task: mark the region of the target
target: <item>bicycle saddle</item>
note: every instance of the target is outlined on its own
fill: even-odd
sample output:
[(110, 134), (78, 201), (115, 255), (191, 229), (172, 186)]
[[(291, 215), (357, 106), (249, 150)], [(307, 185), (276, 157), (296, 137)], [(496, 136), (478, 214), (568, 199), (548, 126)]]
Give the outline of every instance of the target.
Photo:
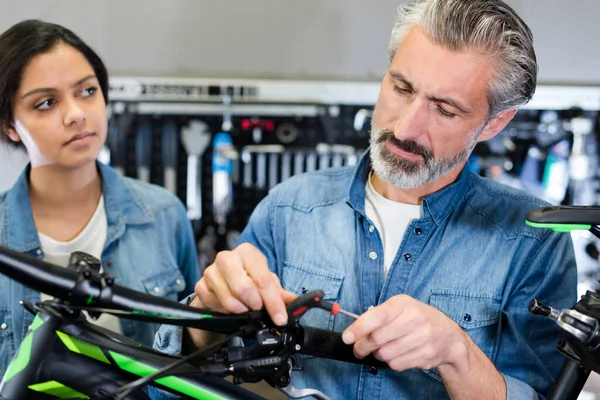
[(581, 230), (588, 230), (594, 225), (600, 225), (600, 206), (548, 206), (534, 209), (529, 211), (526, 216), (526, 220), (527, 224), (536, 227), (544, 227), (560, 231)]

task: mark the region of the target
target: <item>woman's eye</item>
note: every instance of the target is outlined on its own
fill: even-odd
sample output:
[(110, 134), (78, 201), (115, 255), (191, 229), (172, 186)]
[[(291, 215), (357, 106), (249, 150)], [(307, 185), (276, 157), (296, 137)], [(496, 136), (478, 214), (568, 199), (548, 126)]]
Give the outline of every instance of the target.
[(83, 95), (81, 96), (87, 97), (93, 95), (98, 89), (97, 87), (93, 86), (94, 87), (89, 87), (82, 90), (81, 94)]
[(51, 98), (43, 101), (34, 105), (34, 109), (39, 110), (46, 110), (52, 107), (56, 102), (56, 100)]

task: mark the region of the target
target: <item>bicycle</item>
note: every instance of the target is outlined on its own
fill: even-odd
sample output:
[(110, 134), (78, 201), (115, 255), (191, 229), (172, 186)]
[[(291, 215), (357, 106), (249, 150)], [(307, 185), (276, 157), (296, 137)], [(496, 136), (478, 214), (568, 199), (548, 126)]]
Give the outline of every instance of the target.
[[(299, 321), (306, 310), (317, 307), (335, 313), (335, 305), (324, 303), (322, 290), (315, 290), (300, 297), (287, 306), (291, 321), (284, 327), (277, 327), (264, 310), (237, 315), (220, 314), (198, 309), (116, 285), (110, 275), (99, 272), (99, 261), (83, 253), (74, 253), (67, 269), (59, 267), (0, 246), (0, 265), (4, 274), (25, 285), (54, 297), (55, 300), (32, 304), (27, 302), (20, 303), (37, 316), (0, 384), (0, 398), (9, 400), (66, 399), (148, 399), (146, 393), (138, 389), (148, 384), (169, 392), (193, 399), (258, 400), (263, 398), (236, 384), (264, 380), (292, 398), (313, 397), (326, 400), (327, 396), (315, 389), (299, 389), (291, 386), (290, 374), (298, 366), (293, 360), (297, 353), (384, 368), (388, 366), (371, 356), (360, 360), (354, 357), (352, 347), (344, 344), (339, 333), (301, 325)], [(572, 310), (554, 310), (533, 299), (529, 307), (531, 312), (554, 319), (571, 337), (559, 340), (558, 351), (568, 358), (548, 400), (569, 400), (577, 398), (591, 370), (600, 371), (600, 295), (589, 291)], [(226, 334), (225, 338), (189, 355), (177, 357), (163, 354), (123, 336), (89, 323), (82, 311), (93, 317), (103, 313), (150, 322), (191, 327)], [(588, 229), (600, 238), (600, 207), (559, 206), (538, 208), (529, 212), (526, 217), (528, 225), (565, 232), (575, 229)], [(248, 346), (226, 346), (229, 340), (237, 336), (247, 339)], [(226, 375), (233, 375), (233, 384), (221, 378)], [(203, 354), (223, 346), (220, 351), (208, 356)], [(200, 360), (200, 364), (191, 364), (192, 360)]]
[[(352, 347), (344, 344), (339, 333), (300, 325), (299, 320), (306, 311), (317, 306), (335, 314), (340, 306), (323, 301), (323, 290), (312, 290), (288, 304), (289, 323), (283, 327), (276, 326), (264, 310), (237, 315), (220, 314), (198, 309), (116, 285), (110, 275), (100, 272), (100, 261), (84, 253), (72, 253), (68, 269), (53, 265), (28, 255), (0, 247), (0, 271), (9, 277), (40, 292), (53, 296), (54, 300), (37, 303), (20, 302), (25, 308), (36, 315), (28, 333), (0, 383), (0, 398), (8, 400), (67, 399), (119, 399), (136, 400), (149, 398), (140, 388), (148, 384), (190, 399), (257, 400), (263, 398), (236, 384), (263, 380), (292, 398), (312, 397), (327, 400), (327, 396), (314, 388), (299, 389), (292, 386), (290, 376), (293, 369), (298, 368), (293, 355), (303, 354), (386, 368), (385, 364), (371, 356), (361, 360), (354, 357)], [(106, 312), (120, 317), (164, 324), (187, 326), (224, 334), (225, 338), (189, 355), (177, 357), (164, 354), (87, 321), (83, 311), (94, 317)], [(236, 335), (247, 340), (246, 346), (226, 346)], [(233, 384), (221, 378), (227, 375), (233, 375)], [(213, 350), (213, 355), (203, 355)]]
[[(534, 299), (529, 303), (529, 312), (553, 319), (567, 334), (567, 338), (559, 338), (556, 349), (567, 359), (547, 400), (576, 400), (583, 388), (591, 371), (600, 372), (600, 294), (592, 291), (587, 291), (572, 309), (555, 310)], [(600, 239), (600, 206), (549, 206), (531, 210), (526, 217), (527, 223), (533, 227), (546, 228), (561, 232), (569, 232), (573, 230), (588, 230)]]

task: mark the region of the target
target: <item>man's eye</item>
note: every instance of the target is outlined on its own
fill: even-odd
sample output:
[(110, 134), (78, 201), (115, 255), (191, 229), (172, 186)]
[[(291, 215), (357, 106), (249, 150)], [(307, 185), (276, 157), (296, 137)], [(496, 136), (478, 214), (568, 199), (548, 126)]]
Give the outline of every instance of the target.
[(401, 86), (394, 85), (394, 90), (399, 93), (403, 94), (407, 94), (411, 93), (411, 90), (406, 88), (400, 87)]
[(443, 116), (448, 118), (452, 118), (456, 116), (456, 114), (449, 112), (442, 107), (443, 106), (438, 105), (437, 108), (439, 113)]

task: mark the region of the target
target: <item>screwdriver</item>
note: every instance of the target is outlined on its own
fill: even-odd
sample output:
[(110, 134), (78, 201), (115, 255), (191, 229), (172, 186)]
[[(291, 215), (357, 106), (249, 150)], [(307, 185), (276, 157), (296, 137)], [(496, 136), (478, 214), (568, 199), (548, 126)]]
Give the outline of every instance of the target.
[(336, 315), (339, 313), (355, 319), (359, 318), (359, 315), (353, 313), (342, 309), (339, 303), (334, 303), (324, 300), (323, 301), (324, 293), (322, 289), (316, 289), (299, 297), (287, 305), (287, 312), (298, 319), (307, 311), (311, 308), (317, 307), (329, 311), (332, 315)]

